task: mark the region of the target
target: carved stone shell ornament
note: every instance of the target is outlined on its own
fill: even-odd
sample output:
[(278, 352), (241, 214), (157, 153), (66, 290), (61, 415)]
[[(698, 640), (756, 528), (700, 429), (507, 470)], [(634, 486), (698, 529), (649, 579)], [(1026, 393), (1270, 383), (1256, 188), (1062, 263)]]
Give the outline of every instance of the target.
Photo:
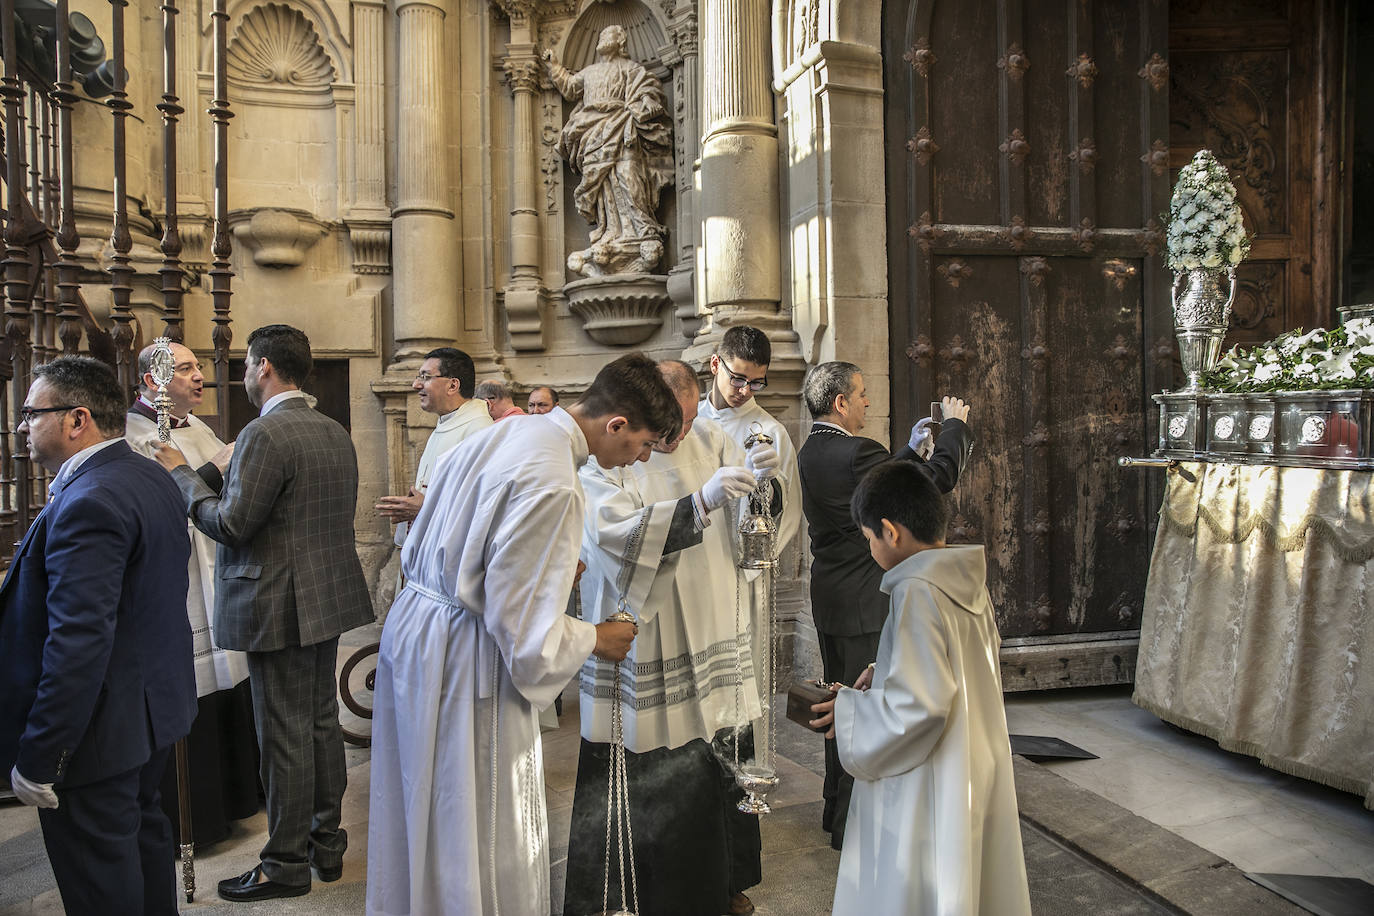
[(320, 87), (329, 85), (335, 78), (334, 69), (312, 25), (301, 12), (281, 4), (275, 3), (257, 7), (244, 18), (236, 30), (227, 53), (228, 75), (242, 82), (293, 87)]

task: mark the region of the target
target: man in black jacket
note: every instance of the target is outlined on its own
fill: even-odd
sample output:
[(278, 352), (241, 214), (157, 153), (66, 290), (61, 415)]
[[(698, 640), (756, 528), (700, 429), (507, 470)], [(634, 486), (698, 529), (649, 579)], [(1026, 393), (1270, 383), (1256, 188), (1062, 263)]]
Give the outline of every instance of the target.
[[(850, 499), (860, 480), (873, 468), (889, 460), (910, 460), (930, 475), (943, 494), (953, 489), (971, 452), (973, 438), (966, 423), (969, 407), (958, 398), (944, 398), (942, 430), (927, 460), (917, 453), (928, 441), (927, 421), (914, 425), (908, 443), (894, 455), (876, 441), (860, 436), (869, 404), (860, 368), (848, 362), (828, 362), (815, 367), (806, 379), (803, 394), (814, 423), (798, 454), (803, 507), (809, 527), (813, 559), (810, 591), (825, 680), (851, 684), (876, 656), (878, 641), (888, 610), (888, 599), (878, 590), (883, 571), (870, 556), (867, 541), (851, 517)], [(826, 742), (823, 828), (832, 833), (832, 848), (841, 849), (852, 780), (841, 768), (833, 739)]]

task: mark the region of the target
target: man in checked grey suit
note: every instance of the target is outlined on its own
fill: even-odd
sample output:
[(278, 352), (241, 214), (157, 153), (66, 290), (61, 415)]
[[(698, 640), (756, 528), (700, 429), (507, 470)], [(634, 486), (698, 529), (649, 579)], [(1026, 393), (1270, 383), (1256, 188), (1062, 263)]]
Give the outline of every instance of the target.
[(219, 895), (227, 900), (248, 901), (301, 895), (310, 891), (312, 864), (324, 882), (339, 879), (348, 835), (340, 826), (341, 802), (347, 781), (336, 698), (335, 673), (338, 639), (342, 632), (372, 621), (375, 616), (353, 541), (358, 473), (350, 435), (338, 423), (311, 408), (300, 388), (312, 369), (309, 341), (301, 330), (281, 324), (261, 327), (249, 335), (244, 381), (249, 399), (262, 413), (239, 434), (221, 496), (206, 485), (175, 448), (162, 446), (156, 456), (172, 473), (185, 498), (192, 522), (218, 543), (216, 560), (215, 633), (222, 648), (246, 651), (267, 801), (269, 837), (255, 869), (219, 883)]

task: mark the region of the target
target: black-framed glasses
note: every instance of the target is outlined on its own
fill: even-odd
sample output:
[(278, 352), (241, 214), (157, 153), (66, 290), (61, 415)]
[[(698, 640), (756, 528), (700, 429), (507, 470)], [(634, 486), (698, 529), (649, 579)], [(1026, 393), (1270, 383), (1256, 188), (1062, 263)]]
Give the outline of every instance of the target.
[(762, 390), (767, 387), (768, 382), (766, 377), (757, 379), (750, 379), (745, 376), (735, 373), (722, 363), (728, 377), (727, 381), (730, 386), (736, 389), (742, 389), (746, 387), (755, 392)]
[(451, 378), (440, 374), (431, 374), (424, 372), (418, 372), (415, 376), (415, 380), (423, 384), (431, 380), (438, 378)]
[(69, 411), (75, 409), (81, 405), (71, 405), (67, 406), (54, 406), (37, 408), (29, 406), (20, 407), (19, 414), (22, 423), (31, 424), (36, 416), (48, 413), (64, 411)]

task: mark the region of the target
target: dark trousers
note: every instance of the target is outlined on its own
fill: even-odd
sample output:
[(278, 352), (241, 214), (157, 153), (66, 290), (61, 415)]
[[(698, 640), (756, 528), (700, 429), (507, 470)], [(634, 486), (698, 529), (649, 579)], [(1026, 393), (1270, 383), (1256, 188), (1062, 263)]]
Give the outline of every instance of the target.
[(155, 750), (146, 765), (90, 784), (68, 788), (57, 786), (59, 808), (38, 810), (44, 841), (66, 913), (70, 916), (133, 916), (177, 913), (175, 855), (170, 824), (161, 808), (158, 787), (167, 764), (170, 748)]
[(268, 841), (260, 853), (264, 873), (270, 880), (291, 885), (309, 885), (311, 864), (323, 871), (340, 869), (347, 844), (347, 832), (340, 827), (342, 799), (347, 782), (343, 739), (339, 723), (335, 675), (338, 638), (313, 645), (247, 654), (255, 719), (261, 756), (260, 775), (267, 794)]
[[(868, 664), (875, 660), (881, 633), (866, 633), (855, 636), (837, 636), (820, 632), (818, 636), (825, 680), (851, 686)], [(854, 778), (842, 768), (834, 739), (826, 739), (825, 744), (825, 774), (823, 786), (823, 828), (831, 833), (832, 848), (841, 849)]]

